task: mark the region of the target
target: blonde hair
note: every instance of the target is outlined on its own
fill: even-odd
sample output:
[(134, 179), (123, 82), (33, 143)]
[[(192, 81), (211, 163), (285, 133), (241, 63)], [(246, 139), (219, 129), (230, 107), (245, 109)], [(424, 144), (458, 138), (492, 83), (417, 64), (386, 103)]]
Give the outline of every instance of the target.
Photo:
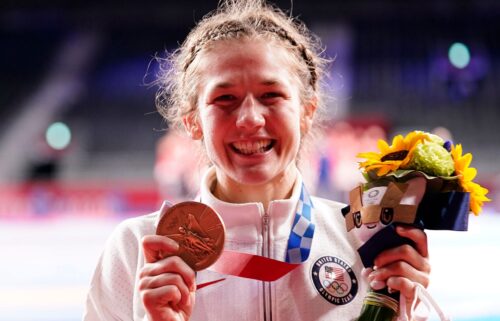
[(322, 57), (322, 50), (319, 39), (312, 34), (303, 23), (292, 17), (287, 16), (283, 11), (267, 3), (263, 0), (227, 0), (220, 3), (218, 8), (204, 17), (191, 31), (180, 47), (166, 58), (160, 61), (160, 73), (158, 79), (159, 89), (156, 96), (156, 103), (159, 111), (169, 123), (171, 127), (180, 127), (183, 116), (196, 112), (198, 95), (197, 97), (199, 77), (196, 71), (196, 61), (210, 45), (217, 41), (222, 40), (240, 39), (252, 37), (262, 37), (285, 47), (290, 51), (301, 87), (300, 98), (303, 103), (316, 99), (318, 107), (322, 108), (323, 98), (321, 81), (323, 77), (327, 60)]

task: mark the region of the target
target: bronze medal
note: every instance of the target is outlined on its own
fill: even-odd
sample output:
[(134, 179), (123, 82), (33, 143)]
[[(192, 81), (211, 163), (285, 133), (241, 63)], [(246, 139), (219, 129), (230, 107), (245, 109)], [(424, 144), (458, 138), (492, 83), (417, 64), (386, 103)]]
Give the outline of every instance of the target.
[(202, 203), (191, 201), (179, 203), (169, 208), (159, 221), (156, 234), (166, 236), (176, 241), (179, 245), (179, 250), (177, 255), (183, 259), (193, 270), (198, 271), (205, 269), (214, 263), (219, 257), (223, 250), (225, 235), (225, 228), (223, 222), (218, 214), (210, 207)]

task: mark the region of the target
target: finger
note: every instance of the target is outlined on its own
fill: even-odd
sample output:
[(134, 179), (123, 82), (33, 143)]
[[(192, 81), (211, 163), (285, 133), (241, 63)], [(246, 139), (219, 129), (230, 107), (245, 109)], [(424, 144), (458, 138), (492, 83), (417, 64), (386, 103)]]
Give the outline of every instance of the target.
[(145, 259), (147, 263), (152, 263), (162, 259), (168, 256), (176, 254), (180, 246), (173, 240), (165, 236), (157, 235), (147, 235), (142, 238), (142, 245), (144, 252)]
[(180, 305), (186, 304), (189, 298), (190, 292), (187, 285), (179, 274), (169, 273), (165, 273), (152, 277), (145, 277), (140, 280), (139, 287), (141, 291), (149, 289), (154, 289), (166, 286), (172, 285), (177, 287), (181, 295)]
[(141, 297), (145, 308), (151, 313), (151, 312), (160, 310), (164, 311), (166, 307), (171, 307), (177, 310), (182, 297), (181, 293), (177, 287), (173, 285), (165, 286), (153, 289), (149, 289), (141, 291)]
[(172, 273), (179, 274), (182, 278), (184, 282), (190, 290), (194, 291), (196, 288), (195, 277), (195, 273), (180, 257), (176, 256), (171, 256), (161, 260), (151, 263), (146, 264), (143, 266), (139, 275), (141, 278), (149, 276), (155, 276), (166, 273)]
[(426, 287), (429, 283), (429, 274), (425, 272), (415, 269), (414, 267), (403, 261), (398, 261), (377, 269), (368, 275), (368, 280), (370, 284), (376, 282), (383, 282), (387, 283), (390, 278), (395, 277), (402, 277), (414, 282), (420, 283)]
[(398, 291), (409, 301), (413, 301), (414, 297), (415, 289), (415, 284), (410, 280), (406, 278), (402, 277), (398, 277), (394, 276), (395, 277), (390, 277), (387, 281), (387, 286), (394, 291)]
[(369, 283), (371, 289), (375, 290), (379, 290), (383, 289), (387, 287), (386, 282), (382, 281), (378, 281), (374, 280)]
[(373, 268), (369, 267), (368, 268), (364, 268), (361, 270), (361, 274), (363, 278), (367, 278), (370, 273), (373, 272)]
[(428, 254), (427, 236), (425, 232), (421, 229), (409, 226), (396, 226), (396, 232), (401, 236), (407, 238), (413, 241), (418, 252), (424, 257), (428, 257), (429, 253)]
[(399, 261), (403, 261), (412, 266), (416, 269), (424, 272), (429, 273), (431, 268), (428, 258), (421, 255), (413, 246), (406, 244), (400, 246), (386, 250), (382, 252), (375, 258), (374, 263), (376, 269), (395, 263)]

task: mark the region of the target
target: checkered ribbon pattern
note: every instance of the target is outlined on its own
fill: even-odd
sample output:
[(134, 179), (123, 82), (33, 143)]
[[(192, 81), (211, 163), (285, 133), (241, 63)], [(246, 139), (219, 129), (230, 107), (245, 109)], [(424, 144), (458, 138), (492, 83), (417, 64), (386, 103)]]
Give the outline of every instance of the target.
[(288, 242), (288, 245), (286, 257), (286, 262), (297, 264), (306, 261), (309, 255), (315, 228), (315, 226), (312, 220), (312, 213), (313, 205), (308, 192), (303, 183), (300, 197), (298, 202), (294, 219)]

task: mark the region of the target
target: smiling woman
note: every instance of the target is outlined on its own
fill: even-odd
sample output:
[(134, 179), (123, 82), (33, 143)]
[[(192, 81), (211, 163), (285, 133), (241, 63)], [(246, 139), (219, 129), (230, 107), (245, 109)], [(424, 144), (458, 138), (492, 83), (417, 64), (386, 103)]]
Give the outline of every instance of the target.
[[(200, 74), (200, 92), (196, 116), (185, 115), (186, 127), (193, 138), (202, 139), (209, 157), (216, 169), (217, 183), (214, 190), (215, 195), (226, 201), (234, 199), (236, 195), (239, 202), (263, 200), (265, 208), (270, 200), (286, 198), (295, 179), (295, 161), (301, 139), (310, 126), (315, 107), (312, 103), (302, 108), (299, 96), (299, 82), (290, 74), (286, 58), (289, 53), (281, 47), (258, 39), (252, 40), (229, 40), (217, 43), (204, 55), (198, 66)], [(237, 46), (238, 50), (228, 50)], [(258, 195), (263, 192), (268, 195)], [(307, 112), (300, 111), (307, 108)]]
[[(351, 320), (359, 314), (368, 283), (361, 274), (362, 265), (356, 250), (359, 242), (346, 233), (340, 203), (309, 195), (297, 165), (301, 149), (314, 126), (316, 112), (323, 104), (321, 86), (325, 59), (320, 56), (320, 46), (304, 25), (262, 1), (229, 0), (222, 3), (219, 9), (201, 20), (177, 51), (170, 56), (167, 71), (158, 79), (161, 86), (157, 99), (160, 110), (173, 127), (183, 128), (191, 138), (201, 142), (211, 166), (201, 181), (198, 200), (214, 209), (221, 217), (226, 228), (224, 251), (265, 263), (254, 265), (220, 259), (215, 265), (197, 273), (180, 257), (179, 246), (175, 240), (155, 234), (155, 225), (167, 211), (168, 203), (158, 212), (124, 221), (112, 235), (97, 267), (89, 294), (85, 320), (232, 320), (236, 318), (244, 320)], [(418, 228), (403, 229), (400, 235), (411, 240), (415, 247), (400, 248), (377, 256), (383, 281), (412, 300), (415, 281), (427, 287), (429, 270), (426, 235)], [(273, 282), (268, 275), (280, 268), (287, 272)], [(235, 266), (243, 266), (244, 274), (226, 272)]]

